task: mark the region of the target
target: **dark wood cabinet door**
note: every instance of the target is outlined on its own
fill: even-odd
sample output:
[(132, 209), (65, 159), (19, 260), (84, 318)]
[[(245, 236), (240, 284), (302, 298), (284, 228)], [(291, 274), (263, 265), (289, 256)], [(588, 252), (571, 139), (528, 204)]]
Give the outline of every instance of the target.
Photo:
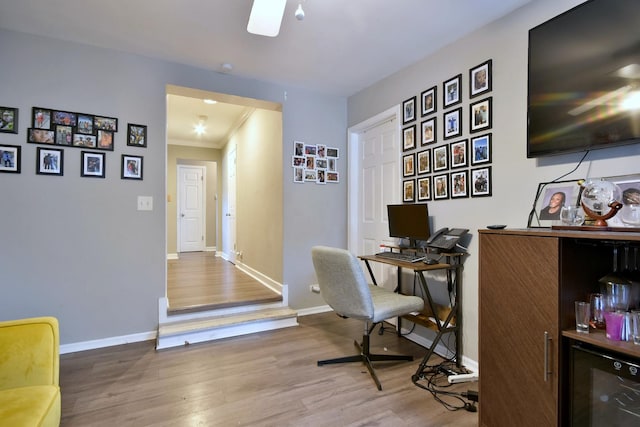
[[(479, 377), (480, 425), (493, 427), (508, 426), (557, 426), (558, 416), (559, 283), (559, 242), (557, 238), (513, 235), (480, 234), (479, 331)], [(545, 375), (545, 359), (548, 373)]]

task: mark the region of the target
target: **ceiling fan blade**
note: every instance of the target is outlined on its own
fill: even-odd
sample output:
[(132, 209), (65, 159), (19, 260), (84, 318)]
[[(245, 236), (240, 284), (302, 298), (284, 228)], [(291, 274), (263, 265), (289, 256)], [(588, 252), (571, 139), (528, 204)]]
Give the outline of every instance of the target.
[(271, 37), (276, 37), (279, 33), (281, 24), (286, 4), (286, 0), (254, 0), (248, 23), (247, 30), (249, 33)]

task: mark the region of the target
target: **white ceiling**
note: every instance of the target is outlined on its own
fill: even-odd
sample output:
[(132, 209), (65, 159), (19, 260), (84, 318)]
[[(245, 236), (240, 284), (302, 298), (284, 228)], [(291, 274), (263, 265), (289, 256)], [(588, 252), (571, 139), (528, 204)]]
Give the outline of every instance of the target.
[[(293, 14), (300, 1), (288, 0), (280, 33), (274, 38), (253, 35), (245, 31), (253, 0), (0, 0), (0, 28), (24, 32), (114, 49), (221, 72), (223, 63), (233, 64), (230, 74), (288, 86), (293, 86), (347, 97), (423, 58), (444, 46), (534, 0), (301, 0), (306, 16), (303, 21), (296, 20)], [(175, 99), (176, 112), (169, 104), (169, 138), (193, 139), (193, 123), (199, 115), (230, 114), (220, 112), (221, 104), (213, 110), (202, 109), (204, 103)], [(223, 129), (200, 139), (213, 141), (231, 130)], [(213, 133), (216, 125), (211, 121), (207, 128)], [(240, 107), (238, 114), (246, 112)]]

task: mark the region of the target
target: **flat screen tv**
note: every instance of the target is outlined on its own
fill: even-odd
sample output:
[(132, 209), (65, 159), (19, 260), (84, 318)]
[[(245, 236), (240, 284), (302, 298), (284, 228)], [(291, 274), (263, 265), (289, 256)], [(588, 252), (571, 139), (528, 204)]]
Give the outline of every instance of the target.
[(387, 205), (389, 236), (404, 239), (409, 239), (409, 247), (417, 247), (416, 241), (429, 239), (430, 235), (429, 213), (427, 204), (400, 204), (396, 205)]
[(527, 158), (604, 148), (640, 142), (640, 0), (592, 0), (584, 3), (556, 17), (529, 30), (528, 90), (528, 127)]

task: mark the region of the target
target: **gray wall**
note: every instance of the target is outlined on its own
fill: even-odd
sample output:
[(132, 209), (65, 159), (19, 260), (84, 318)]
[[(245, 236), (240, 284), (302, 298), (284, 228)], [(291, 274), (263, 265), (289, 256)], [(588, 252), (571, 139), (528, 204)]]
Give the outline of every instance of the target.
[[(339, 185), (294, 185), (289, 168), (294, 140), (332, 144), (345, 151), (346, 99), (232, 76), (128, 54), (13, 32), (0, 31), (0, 57), (11, 59), (0, 61), (0, 105), (20, 108), (19, 135), (0, 134), (0, 142), (22, 146), (22, 174), (1, 174), (2, 200), (0, 211), (3, 227), (0, 250), (1, 291), (0, 318), (5, 319), (54, 314), (60, 320), (62, 345), (127, 336), (129, 340), (151, 337), (158, 325), (158, 298), (165, 296), (166, 276), (166, 187), (165, 85), (170, 84), (283, 103), (283, 170), (284, 202), (283, 281), (290, 286), (290, 305), (296, 308), (322, 305), (320, 297), (307, 292), (314, 276), (309, 255), (311, 246), (319, 242), (346, 246), (346, 181)], [(80, 148), (65, 148), (64, 177), (35, 175), (36, 144), (26, 144), (26, 130), (30, 125), (30, 113), (33, 106), (106, 115), (120, 119), (114, 152), (106, 152), (106, 179), (80, 178)], [(120, 180), (120, 156), (124, 153), (144, 156), (144, 181)], [(126, 147), (126, 126), (128, 122), (148, 125), (148, 149)], [(154, 196), (154, 210), (149, 213), (136, 211), (137, 195)]]
[[(493, 91), (488, 95), (493, 96), (493, 159), (492, 163), (493, 185), (493, 196), (489, 198), (473, 198), (431, 202), (429, 207), (433, 228), (448, 227), (468, 227), (474, 235), (469, 250), (470, 255), (465, 263), (463, 294), (463, 355), (477, 361), (478, 323), (478, 247), (477, 230), (492, 224), (504, 224), (516, 228), (526, 227), (529, 212), (539, 183), (550, 181), (572, 170), (577, 164), (583, 153), (572, 154), (536, 160), (526, 158), (527, 80), (527, 62), (528, 30), (533, 27), (580, 3), (575, 0), (536, 0), (504, 18), (481, 29), (348, 99), (348, 125), (353, 126), (415, 95), (420, 99), (420, 93), (434, 85), (438, 85), (438, 146), (442, 144), (442, 82), (462, 72), (463, 104), (463, 134), (460, 139), (469, 137), (469, 110), (468, 77), (469, 69), (489, 59), (493, 59)], [(621, 148), (593, 151), (575, 173), (566, 178), (612, 176), (638, 172), (640, 157), (640, 144)], [(510, 283), (504, 283), (504, 292), (509, 292)]]

